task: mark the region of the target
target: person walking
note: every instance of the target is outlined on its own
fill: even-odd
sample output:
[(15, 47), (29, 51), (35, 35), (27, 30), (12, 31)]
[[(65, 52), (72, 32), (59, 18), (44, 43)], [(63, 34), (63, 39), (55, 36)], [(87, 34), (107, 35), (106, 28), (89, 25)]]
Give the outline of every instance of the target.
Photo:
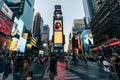
[(30, 59), (29, 58), (25, 58), (23, 67), (22, 76), (22, 80), (26, 80), (27, 76), (28, 78), (29, 73), (31, 70), (31, 66)]
[(44, 61), (45, 61), (44, 57), (40, 57), (40, 65), (42, 70), (44, 67)]
[(54, 80), (55, 74), (56, 76), (57, 68), (57, 60), (54, 54), (52, 52), (50, 55), (50, 65), (48, 69), (49, 71), (50, 69), (50, 74), (49, 77), (50, 75), (50, 80)]
[(7, 59), (6, 67), (5, 65), (5, 70), (3, 76), (3, 80), (13, 80), (13, 79), (12, 75), (13, 77), (12, 70), (11, 58), (9, 56)]
[(3, 76), (3, 74), (5, 70), (6, 63), (3, 57), (3, 55), (4, 54), (0, 53), (0, 80), (2, 80)]
[(15, 57), (15, 59), (13, 63), (13, 69), (14, 71), (13, 72), (14, 80), (21, 80), (22, 74), (23, 65), (23, 61), (21, 57), (20, 56), (16, 56), (18, 57)]

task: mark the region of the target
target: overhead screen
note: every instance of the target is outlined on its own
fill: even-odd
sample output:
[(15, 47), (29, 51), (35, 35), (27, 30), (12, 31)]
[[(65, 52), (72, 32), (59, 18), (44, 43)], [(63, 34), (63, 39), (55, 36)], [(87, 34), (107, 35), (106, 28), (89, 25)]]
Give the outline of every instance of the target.
[(54, 33), (54, 43), (63, 43), (63, 39), (62, 32), (57, 32), (59, 31), (55, 32)]

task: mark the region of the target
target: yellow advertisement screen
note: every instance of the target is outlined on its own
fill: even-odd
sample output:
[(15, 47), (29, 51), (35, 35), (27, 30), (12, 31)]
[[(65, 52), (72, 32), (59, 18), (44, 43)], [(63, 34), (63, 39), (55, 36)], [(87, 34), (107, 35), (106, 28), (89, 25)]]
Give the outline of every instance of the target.
[(54, 43), (63, 43), (63, 42), (62, 39), (63, 41), (62, 32), (54, 32)]

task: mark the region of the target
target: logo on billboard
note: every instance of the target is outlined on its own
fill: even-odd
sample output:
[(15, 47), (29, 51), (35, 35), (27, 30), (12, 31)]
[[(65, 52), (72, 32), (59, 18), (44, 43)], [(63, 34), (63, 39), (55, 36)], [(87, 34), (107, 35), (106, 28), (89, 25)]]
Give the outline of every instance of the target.
[(93, 39), (92, 33), (90, 29), (87, 29), (83, 31), (81, 35), (82, 43), (82, 45), (85, 51), (89, 51), (90, 50), (90, 46), (94, 44)]

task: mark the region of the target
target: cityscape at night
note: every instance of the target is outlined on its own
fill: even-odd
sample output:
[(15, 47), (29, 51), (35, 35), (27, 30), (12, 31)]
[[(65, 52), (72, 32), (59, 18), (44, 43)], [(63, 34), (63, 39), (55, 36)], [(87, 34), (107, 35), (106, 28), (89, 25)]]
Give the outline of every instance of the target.
[(0, 80), (120, 80), (120, 0), (0, 0)]

